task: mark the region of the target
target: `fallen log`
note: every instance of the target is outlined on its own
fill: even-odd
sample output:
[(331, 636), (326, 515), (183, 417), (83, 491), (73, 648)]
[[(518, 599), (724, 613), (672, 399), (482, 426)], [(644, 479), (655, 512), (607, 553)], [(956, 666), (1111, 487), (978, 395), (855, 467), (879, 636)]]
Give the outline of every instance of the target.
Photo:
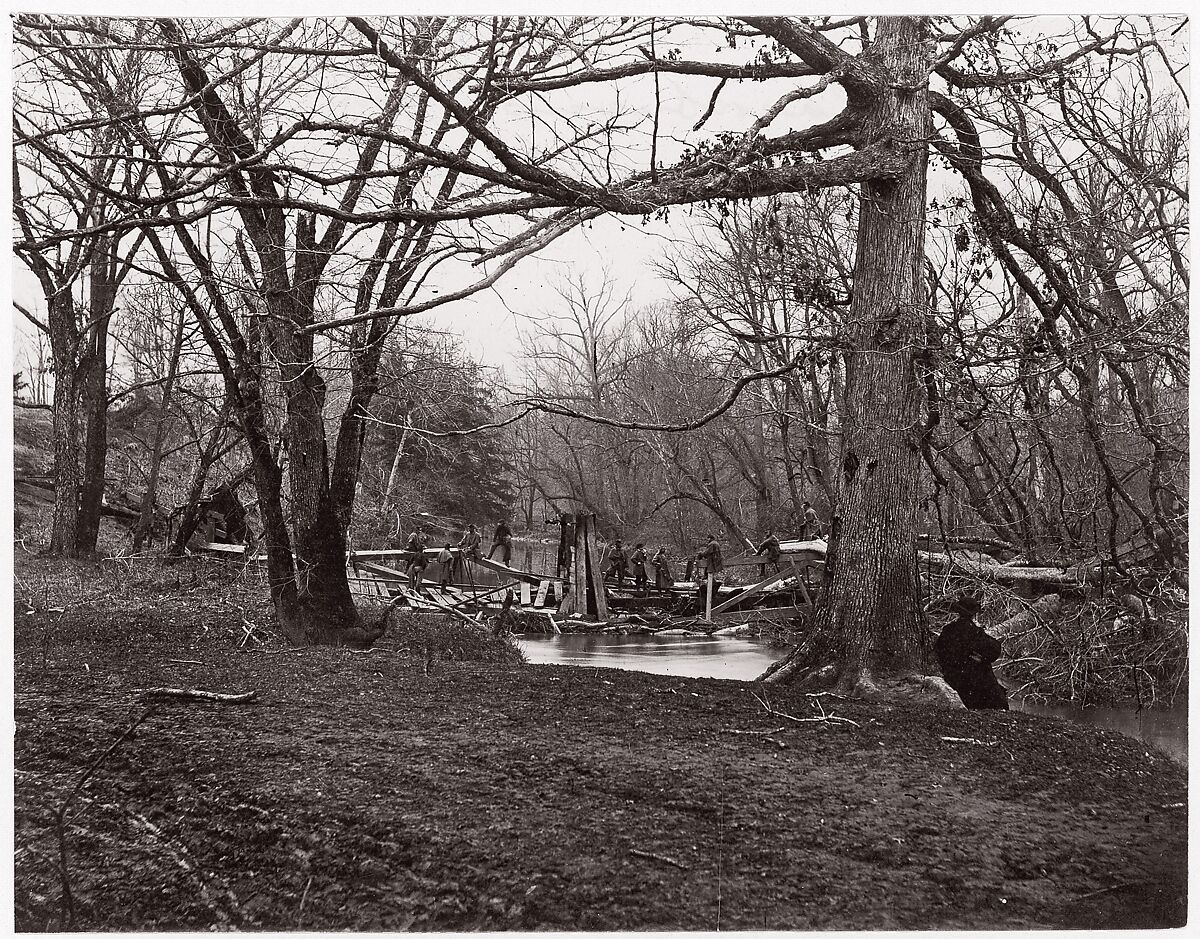
[(1088, 562), (1062, 567), (1039, 566), (1033, 567), (987, 562), (957, 553), (949, 555), (938, 552), (917, 551), (921, 563), (944, 570), (948, 568), (976, 577), (1001, 583), (1036, 583), (1070, 587), (1086, 586), (1099, 578), (1101, 569), (1096, 562)]
[(1044, 627), (1062, 612), (1062, 597), (1058, 594), (1049, 594), (1042, 597), (1025, 609), (989, 630), (990, 634), (1003, 643), (1008, 659), (1017, 658), (1027, 655), (1032, 649), (1034, 645), (1030, 638), (1031, 634)]

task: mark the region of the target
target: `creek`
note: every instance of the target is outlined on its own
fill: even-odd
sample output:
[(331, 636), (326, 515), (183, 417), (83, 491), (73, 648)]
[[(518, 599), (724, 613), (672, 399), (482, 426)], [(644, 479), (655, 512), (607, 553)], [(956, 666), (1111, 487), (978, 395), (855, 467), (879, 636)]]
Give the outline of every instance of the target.
[[(567, 634), (550, 636), (528, 635), (517, 639), (529, 663), (613, 668), (677, 677), (703, 677), (751, 681), (781, 656), (783, 650), (756, 639), (728, 637), (591, 634)], [(1011, 701), (1013, 709), (1115, 730), (1152, 746), (1183, 765), (1187, 765), (1187, 706), (1164, 710), (1082, 707), (1070, 705), (1042, 705), (1024, 701)]]

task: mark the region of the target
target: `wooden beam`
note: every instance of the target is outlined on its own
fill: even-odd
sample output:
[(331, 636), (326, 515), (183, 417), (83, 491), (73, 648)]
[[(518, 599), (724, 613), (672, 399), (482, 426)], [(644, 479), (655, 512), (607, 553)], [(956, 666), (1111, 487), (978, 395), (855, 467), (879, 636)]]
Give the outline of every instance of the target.
[(754, 620), (768, 620), (775, 621), (791, 619), (801, 616), (804, 612), (800, 607), (790, 606), (789, 607), (753, 608), (748, 610), (734, 611), (714, 615), (714, 622), (725, 622), (735, 620), (747, 621)]
[(805, 601), (808, 606), (815, 606), (800, 571), (797, 566), (794, 558), (789, 558), (789, 563), (792, 570), (800, 591)]
[(732, 598), (722, 601), (712, 608), (712, 614), (718, 614), (739, 605), (742, 602), (762, 592), (775, 583), (786, 579), (787, 575), (776, 572), (771, 575), (750, 586)]
[(475, 559), (475, 563), (486, 569), (509, 577), (513, 580), (533, 584), (539, 583), (541, 578), (536, 575), (512, 568), (500, 563), (483, 557)]
[(599, 554), (596, 550), (595, 535), (595, 515), (588, 517), (589, 522), (586, 542), (588, 567), (598, 622), (606, 622), (608, 618), (608, 609), (605, 582), (601, 568)]

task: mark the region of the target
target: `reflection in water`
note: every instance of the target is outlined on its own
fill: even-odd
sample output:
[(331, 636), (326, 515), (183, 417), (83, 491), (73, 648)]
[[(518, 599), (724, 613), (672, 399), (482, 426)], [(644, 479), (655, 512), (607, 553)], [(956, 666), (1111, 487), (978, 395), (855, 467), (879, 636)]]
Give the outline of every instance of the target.
[(682, 677), (707, 677), (748, 681), (754, 679), (779, 657), (780, 653), (758, 640), (727, 637), (575, 634), (556, 636), (524, 636), (519, 641), (529, 662), (536, 664), (580, 665), (613, 668)]
[[(531, 635), (518, 638), (521, 646), (530, 663), (604, 667), (683, 677), (705, 677), (752, 681), (783, 654), (784, 650), (753, 639), (727, 637), (588, 634), (547, 636)], [(1030, 713), (1061, 718), (1115, 730), (1151, 745), (1176, 761), (1187, 764), (1187, 708), (1160, 711), (1040, 705), (1013, 700), (1012, 708)]]

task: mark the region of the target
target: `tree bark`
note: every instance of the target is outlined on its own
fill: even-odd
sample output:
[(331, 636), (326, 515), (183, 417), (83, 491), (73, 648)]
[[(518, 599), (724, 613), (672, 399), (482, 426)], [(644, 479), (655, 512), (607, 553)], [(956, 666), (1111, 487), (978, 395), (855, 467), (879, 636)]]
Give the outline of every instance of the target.
[(108, 398), (107, 347), (109, 324), (114, 307), (116, 286), (113, 256), (116, 241), (110, 236), (103, 236), (97, 241), (89, 268), (90, 292), (88, 311), (90, 334), (87, 351), (81, 360), (83, 413), (86, 422), (77, 534), (77, 554), (92, 555), (96, 550), (106, 479)]
[(77, 338), (72, 297), (66, 295), (53, 299), (49, 319), (55, 379), (53, 393), (54, 480), (55, 496), (49, 553), (56, 557), (76, 557), (78, 548), (79, 506), (82, 471), (80, 457), (82, 445), (80, 402), (75, 347)]
[(932, 126), (926, 83), (932, 55), (924, 19), (913, 17), (881, 17), (870, 55), (890, 79), (866, 111), (863, 129), (865, 140), (893, 139), (911, 155), (910, 167), (896, 179), (862, 183), (853, 298), (846, 330), (850, 339), (835, 512), (832, 520), (825, 592), (815, 627), (830, 637), (837, 665), (837, 685), (847, 690), (869, 689), (875, 677), (909, 674), (924, 667), (930, 656), (924, 636), (916, 551), (920, 475), (919, 432), (922, 398), (914, 362), (925, 324), (922, 269), (926, 207), (927, 143)]

